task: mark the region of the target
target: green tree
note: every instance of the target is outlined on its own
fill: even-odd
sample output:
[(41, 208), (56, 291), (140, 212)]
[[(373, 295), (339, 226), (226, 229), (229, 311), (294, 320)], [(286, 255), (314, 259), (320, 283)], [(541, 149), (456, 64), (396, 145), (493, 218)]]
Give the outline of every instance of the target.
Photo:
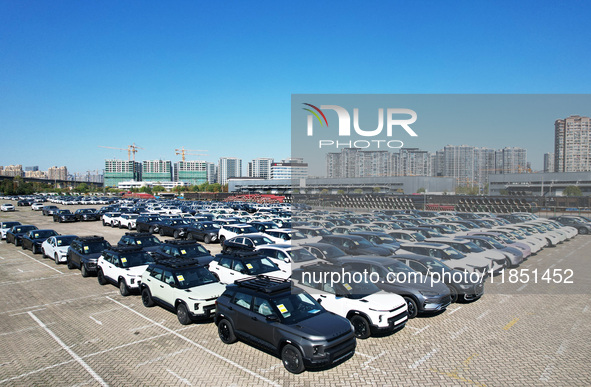
[(337, 194), (344, 194), (345, 192), (345, 191), (341, 189), (337, 191)]
[(164, 187), (160, 185), (155, 185), (157, 186), (153, 186), (152, 189), (153, 192), (160, 192), (165, 191), (165, 188)]
[(426, 191), (427, 190), (423, 187), (420, 187), (417, 191), (417, 193), (425, 193)]
[(582, 196), (582, 192), (580, 188), (580, 187), (572, 185), (566, 187), (563, 192), (565, 196)]
[(498, 192), (502, 195), (508, 195), (509, 193), (507, 189), (502, 189)]
[(358, 188), (359, 189), (355, 189), (353, 192), (357, 194), (359, 194), (363, 193), (362, 189)]
[(327, 189), (323, 189), (319, 192), (322, 194), (328, 194), (329, 192), (329, 190)]
[(379, 193), (381, 190), (381, 188), (379, 187), (373, 187), (373, 192), (375, 193)]

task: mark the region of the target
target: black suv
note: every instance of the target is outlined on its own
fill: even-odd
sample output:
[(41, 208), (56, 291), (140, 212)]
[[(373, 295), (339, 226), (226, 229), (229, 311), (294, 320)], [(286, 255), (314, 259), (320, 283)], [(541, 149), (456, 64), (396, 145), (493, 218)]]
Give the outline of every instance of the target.
[(55, 210), (52, 216), (54, 222), (74, 222), (77, 220), (75, 216), (70, 210), (66, 209), (63, 209), (59, 210)]
[(228, 285), (225, 292), (218, 298), (217, 302), (215, 322), (217, 326), (220, 339), (227, 344), (235, 343), (238, 338), (263, 348), (281, 357), (283, 364), (288, 371), (297, 374), (303, 372), (306, 368), (331, 366), (354, 356), (356, 341), (352, 326), (348, 320), (327, 311), (311, 296), (303, 290), (293, 287), (291, 281), (262, 276), (254, 277), (237, 281), (232, 285)]
[(137, 246), (142, 248), (146, 251), (151, 253), (159, 250), (162, 242), (156, 237), (149, 233), (143, 232), (127, 232), (122, 236), (117, 245), (122, 247), (127, 246)]
[(176, 239), (181, 238), (185, 238), (187, 235), (187, 230), (191, 223), (184, 219), (180, 218), (168, 218), (158, 222), (158, 232), (160, 236), (172, 236)]
[(202, 245), (194, 241), (188, 240), (165, 240), (161, 245), (160, 243), (158, 252), (163, 256), (171, 258), (189, 258), (197, 260), (202, 265), (208, 265), (213, 260), (213, 256), (211, 255), (209, 250), (205, 249)]
[(76, 210), (74, 214), (76, 218), (76, 220), (81, 221), (96, 221), (100, 219), (100, 216), (95, 209), (88, 208), (86, 209), (80, 209)]
[(367, 255), (390, 256), (393, 254), (391, 249), (379, 246), (376, 246), (363, 237), (354, 235), (324, 235), (320, 241), (322, 243), (327, 243), (337, 247), (349, 255)]
[(208, 244), (213, 242), (217, 242), (218, 238), (219, 228), (214, 222), (208, 221), (202, 221), (194, 223), (187, 228), (187, 239), (191, 239), (200, 240)]
[(67, 253), (67, 265), (68, 269), (80, 268), (83, 277), (87, 277), (91, 274), (97, 273), (97, 261), (104, 250), (111, 247), (110, 243), (101, 236), (95, 236), (79, 237), (72, 242), (69, 247)]
[(158, 223), (163, 219), (158, 215), (140, 215), (136, 220), (136, 230), (139, 232), (145, 232), (154, 233), (158, 231)]

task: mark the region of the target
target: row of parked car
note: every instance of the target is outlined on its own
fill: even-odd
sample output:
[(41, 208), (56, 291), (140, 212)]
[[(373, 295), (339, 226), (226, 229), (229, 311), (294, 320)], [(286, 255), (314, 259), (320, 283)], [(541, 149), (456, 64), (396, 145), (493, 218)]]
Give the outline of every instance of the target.
[[(298, 373), (309, 367), (337, 364), (353, 356), (356, 338), (363, 339), (375, 334), (391, 333), (403, 328), (408, 319), (420, 314), (442, 313), (451, 302), (476, 300), (483, 295), (486, 277), (508, 266), (515, 266), (544, 247), (561, 243), (577, 234), (577, 230), (550, 220), (537, 219), (527, 214), (517, 214), (506, 221), (488, 214), (374, 212), (365, 214), (348, 212), (306, 211), (293, 215), (295, 229), (282, 229), (268, 221), (236, 223), (231, 212), (220, 212), (211, 220), (198, 220), (193, 223), (211, 223), (223, 248), (214, 258), (207, 249), (187, 234), (173, 233), (174, 240), (160, 241), (153, 233), (161, 234), (162, 226), (124, 234), (115, 247), (99, 236), (79, 237), (58, 235), (52, 230), (37, 230), (34, 225), (7, 224), (6, 241), (67, 264), (70, 269), (79, 268), (84, 276), (96, 275), (100, 285), (114, 283), (123, 295), (139, 293), (146, 308), (157, 305), (174, 311), (182, 325), (197, 319), (213, 318), (222, 342), (232, 343), (239, 338), (262, 346), (280, 356), (287, 371)], [(455, 272), (480, 274), (476, 276), (446, 276), (450, 281), (434, 284), (423, 279), (433, 275)], [(372, 280), (353, 281), (343, 274), (372, 273)], [(413, 276), (416, 280), (390, 281), (391, 274)], [(146, 214), (162, 220), (190, 221), (186, 218)], [(213, 214), (197, 213), (189, 216), (208, 216)]]

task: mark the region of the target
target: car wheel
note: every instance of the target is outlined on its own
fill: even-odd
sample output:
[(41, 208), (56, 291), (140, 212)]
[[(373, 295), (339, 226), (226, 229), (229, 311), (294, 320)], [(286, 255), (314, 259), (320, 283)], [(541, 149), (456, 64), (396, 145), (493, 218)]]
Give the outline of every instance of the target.
[(412, 298), (408, 297), (404, 297), (405, 300), (407, 304), (408, 310), (408, 318), (410, 319), (415, 318), (418, 314), (418, 308), (416, 303)]
[(118, 228), (121, 229), (123, 228), (123, 225), (120, 223), (119, 222)]
[(25, 245), (23, 242), (21, 245), (21, 249), (23, 250), (27, 249), (25, 247)]
[(89, 272), (88, 272), (84, 263), (81, 263), (81, 267), (80, 268), (82, 277), (87, 277), (89, 276)]
[(510, 268), (512, 267), (512, 263), (510, 259), (508, 258), (506, 258), (505, 261), (505, 266), (506, 268)]
[(56, 253), (54, 257), (56, 265), (59, 265), (60, 263), (58, 254)]
[(450, 291), (451, 301), (452, 303), (456, 303), (458, 300), (458, 292), (456, 288), (450, 285), (448, 287)]
[(204, 243), (208, 244), (211, 243), (211, 237), (210, 235), (206, 235), (204, 238)]
[(173, 234), (174, 239), (178, 239), (180, 236), (180, 234), (178, 230), (175, 230)]
[(130, 222), (128, 225), (128, 229), (131, 230), (132, 230), (132, 226)]
[(74, 264), (73, 264), (69, 258), (67, 258), (67, 265), (68, 269), (70, 269), (71, 270), (75, 268)]
[(39, 249), (34, 245), (33, 244), (32, 249), (33, 254), (37, 254), (39, 253)]
[(582, 227), (580, 228), (579, 229), (579, 234), (584, 235), (588, 234), (588, 232), (587, 228)]
[(159, 231), (159, 235), (161, 236), (165, 236), (164, 231), (165, 230), (161, 229)]
[(103, 226), (107, 226), (107, 222), (106, 224), (105, 220), (102, 221), (103, 225)]
[(191, 324), (192, 321), (187, 308), (185, 304), (180, 302), (176, 309), (177, 315), (179, 322), (183, 325), (187, 325)]
[(226, 238), (224, 236), (220, 236), (220, 245), (224, 246), (223, 245), (223, 244)]
[(97, 272), (97, 277), (98, 283), (102, 286), (107, 284), (107, 282), (104, 276), (102, 269), (99, 269)]
[(153, 307), (155, 304), (152, 298), (151, 293), (148, 287), (144, 287), (141, 293), (142, 302), (145, 307)]
[(371, 334), (369, 322), (363, 317), (358, 315), (354, 315), (350, 321), (354, 328), (355, 336), (360, 339), (367, 339)]
[(286, 344), (283, 348), (281, 352), (281, 357), (284, 367), (290, 372), (294, 374), (298, 374), (304, 372), (305, 368), (303, 361), (303, 357), (300, 351), (294, 346), (290, 344)]
[(48, 258), (48, 255), (46, 254), (44, 249), (42, 248), (41, 247), (42, 258)]
[(127, 282), (123, 279), (120, 279), (119, 284), (119, 286), (120, 294), (125, 297), (130, 295), (130, 290), (126, 283)]
[(237, 341), (237, 339), (235, 335), (234, 330), (231, 324), (228, 320), (224, 319), (222, 319), (218, 324), (218, 334), (221, 340), (226, 344), (231, 344)]

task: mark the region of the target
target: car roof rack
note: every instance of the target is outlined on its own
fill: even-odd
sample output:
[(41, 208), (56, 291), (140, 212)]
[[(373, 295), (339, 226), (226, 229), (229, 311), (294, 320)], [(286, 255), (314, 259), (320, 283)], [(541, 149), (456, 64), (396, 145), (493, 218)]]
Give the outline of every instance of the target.
[(162, 242), (162, 244), (182, 245), (192, 245), (199, 244), (198, 241), (194, 240), (183, 240), (167, 239)]
[(103, 236), (93, 235), (91, 236), (82, 236), (78, 237), (79, 240), (85, 242), (99, 241), (103, 241), (104, 239), (104, 237)]
[(216, 258), (230, 257), (233, 258), (250, 258), (262, 256), (264, 257), (264, 255), (263, 255), (257, 251), (249, 251), (241, 249), (237, 249), (227, 252), (223, 252), (219, 254), (216, 255)]
[(126, 232), (125, 235), (130, 236), (138, 236), (145, 237), (152, 236), (152, 234), (148, 232)]
[(194, 266), (203, 266), (197, 258), (188, 258), (170, 257), (160, 254), (162, 253), (157, 252), (152, 255), (152, 257), (156, 263), (156, 264), (172, 268), (184, 268)]
[(250, 277), (243, 279), (234, 281), (234, 284), (238, 286), (250, 289), (269, 294), (273, 293), (282, 292), (286, 290), (291, 290), (292, 284), (291, 280), (262, 275), (259, 275), (255, 277)]
[(144, 249), (140, 246), (114, 246), (105, 250), (106, 251), (111, 251), (119, 253), (134, 252), (138, 252), (143, 250)]

